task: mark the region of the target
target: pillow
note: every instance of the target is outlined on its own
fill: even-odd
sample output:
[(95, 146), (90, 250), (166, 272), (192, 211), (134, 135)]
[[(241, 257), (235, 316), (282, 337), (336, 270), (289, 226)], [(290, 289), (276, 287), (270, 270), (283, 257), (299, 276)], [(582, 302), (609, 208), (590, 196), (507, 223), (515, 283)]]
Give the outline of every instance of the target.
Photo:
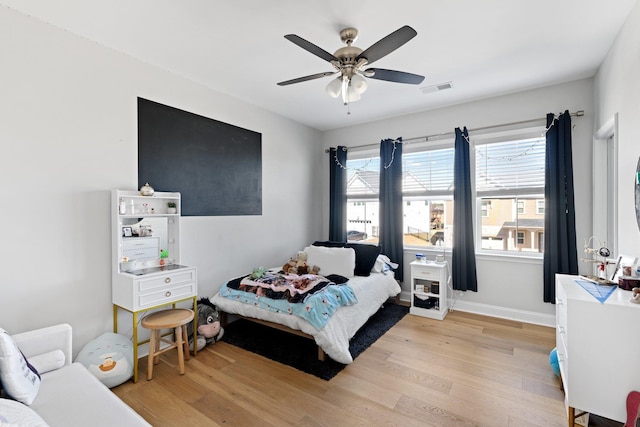
[(65, 360), (65, 356), (63, 351), (59, 349), (31, 357), (29, 361), (39, 374), (44, 374), (44, 373), (58, 369), (64, 366)]
[(28, 405), (32, 403), (38, 392), (41, 380), (37, 370), (31, 366), (19, 349), (16, 343), (4, 329), (0, 328), (0, 381), (5, 392), (8, 396), (18, 401)]
[(387, 272), (397, 268), (398, 264), (393, 263), (386, 255), (380, 254), (377, 258), (374, 264), (372, 271), (378, 273), (387, 273)]
[(307, 254), (307, 265), (312, 266), (316, 265), (321, 268), (319, 274), (325, 276), (331, 274), (337, 274), (349, 278), (354, 277), (355, 261), (355, 251), (350, 248), (341, 248), (314, 246), (310, 246), (304, 249)]
[(345, 247), (354, 249), (355, 253), (355, 276), (369, 276), (380, 252), (380, 247), (376, 245), (352, 243), (347, 243)]
[(86, 367), (89, 371), (105, 385), (110, 388), (114, 387), (123, 383), (133, 376), (133, 345), (130, 339), (123, 335), (107, 332), (86, 344), (77, 355), (75, 361), (80, 363)]
[(317, 241), (313, 242), (312, 246), (332, 247), (345, 247), (345, 242), (331, 241), (327, 240), (329, 241)]
[(8, 426), (33, 427), (46, 427), (48, 426), (44, 420), (34, 411), (30, 408), (19, 402), (8, 399), (0, 399), (0, 426), (10, 425)]

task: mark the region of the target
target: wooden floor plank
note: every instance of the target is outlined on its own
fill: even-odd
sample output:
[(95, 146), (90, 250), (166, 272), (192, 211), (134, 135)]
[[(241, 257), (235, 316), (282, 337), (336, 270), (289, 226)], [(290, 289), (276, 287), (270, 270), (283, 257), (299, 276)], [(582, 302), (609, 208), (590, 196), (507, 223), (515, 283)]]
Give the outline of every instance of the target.
[(153, 380), (146, 381), (146, 357), (140, 360), (139, 383), (126, 382), (112, 390), (154, 426), (331, 426), (466, 426), (517, 427), (566, 426), (563, 395), (549, 365), (548, 353), (555, 345), (555, 329), (454, 311), (441, 321), (408, 315), (329, 382), (222, 342), (208, 346), (186, 362), (186, 375), (178, 375), (176, 356), (171, 352), (160, 355), (161, 363), (155, 367)]

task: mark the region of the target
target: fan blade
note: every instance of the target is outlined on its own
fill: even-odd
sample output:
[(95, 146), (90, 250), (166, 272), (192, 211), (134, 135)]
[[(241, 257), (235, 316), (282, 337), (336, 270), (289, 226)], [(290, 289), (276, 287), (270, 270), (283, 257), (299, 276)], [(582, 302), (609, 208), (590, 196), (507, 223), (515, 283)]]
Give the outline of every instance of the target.
[[(374, 79), (382, 80), (399, 83), (412, 84), (416, 85), (422, 83), (425, 77), (424, 76), (398, 71), (385, 69), (375, 68), (370, 68), (364, 71), (364, 75), (368, 77)], [(373, 75), (369, 75), (370, 71), (374, 73)]]
[(321, 58), (328, 62), (334, 61), (338, 61), (340, 60), (330, 53), (310, 42), (294, 34), (289, 34), (284, 36), (287, 39), (300, 47)]
[(368, 64), (372, 64), (373, 62), (378, 60), (400, 47), (417, 35), (417, 32), (411, 27), (406, 25), (380, 40), (361, 53), (356, 59), (366, 58)]
[(324, 73), (319, 73), (293, 79), (277, 83), (277, 85), (282, 86), (298, 83), (306, 81), (320, 78), (333, 75), (337, 73), (338, 72), (322, 72)]

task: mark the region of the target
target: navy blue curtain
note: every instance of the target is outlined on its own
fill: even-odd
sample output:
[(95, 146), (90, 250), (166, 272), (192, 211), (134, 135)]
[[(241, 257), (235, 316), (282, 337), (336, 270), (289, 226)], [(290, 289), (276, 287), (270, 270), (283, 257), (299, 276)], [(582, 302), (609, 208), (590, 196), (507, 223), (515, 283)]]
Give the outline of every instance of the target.
[(380, 204), (379, 213), (379, 244), (382, 253), (388, 256), (392, 262), (397, 263), (398, 267), (395, 271), (395, 280), (403, 281), (403, 218), (402, 195), (402, 138), (394, 140), (388, 139), (381, 141), (380, 148), (380, 191), (379, 200)]
[(333, 241), (346, 242), (346, 194), (347, 182), (346, 178), (347, 174), (346, 168), (347, 154), (347, 149), (343, 145), (336, 148), (330, 148), (330, 198), (329, 202), (330, 206), (329, 231), (329, 240)]
[(467, 128), (461, 131), (459, 127), (455, 129), (454, 158), (454, 201), (452, 261), (452, 275), (453, 289), (465, 291), (477, 291), (477, 278), (473, 224), (473, 209), (474, 201), (472, 197), (470, 170), (470, 154)]
[(556, 118), (552, 112), (547, 115), (545, 176), (544, 262), (544, 302), (555, 303), (555, 273), (578, 274), (578, 262), (576, 240), (574, 191), (573, 180), (572, 155), (571, 120), (570, 113), (566, 111)]

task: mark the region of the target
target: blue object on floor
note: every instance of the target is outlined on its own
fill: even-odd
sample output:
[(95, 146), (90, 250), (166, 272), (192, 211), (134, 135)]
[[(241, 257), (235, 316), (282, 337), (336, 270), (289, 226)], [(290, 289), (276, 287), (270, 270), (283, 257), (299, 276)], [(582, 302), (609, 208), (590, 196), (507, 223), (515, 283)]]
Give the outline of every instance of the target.
[(549, 361), (552, 369), (554, 373), (557, 377), (560, 377), (560, 372), (558, 359), (557, 354), (557, 348), (553, 348), (555, 349), (552, 349), (549, 355)]

